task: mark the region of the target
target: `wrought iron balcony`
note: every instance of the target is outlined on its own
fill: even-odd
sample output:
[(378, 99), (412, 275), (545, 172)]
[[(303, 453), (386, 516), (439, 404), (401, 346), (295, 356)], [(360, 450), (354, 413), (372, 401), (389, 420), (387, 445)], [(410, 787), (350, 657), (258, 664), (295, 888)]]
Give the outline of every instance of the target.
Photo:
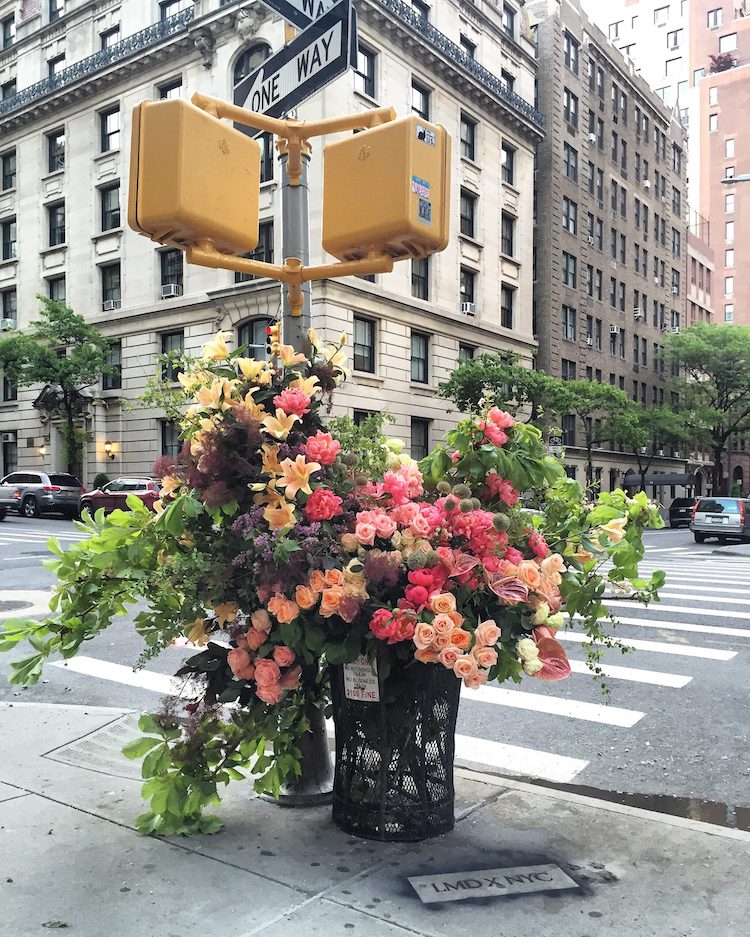
[(461, 66), (490, 91), (530, 121), (540, 127), (544, 127), (544, 117), (540, 112), (519, 95), (505, 86), (501, 79), (490, 72), (471, 57), (459, 46), (451, 41), (423, 17), (416, 13), (413, 8), (400, 0), (374, 0), (377, 4), (390, 12), (411, 26), (425, 42)]
[(73, 84), (83, 78), (159, 43), (164, 39), (182, 30), (194, 17), (194, 8), (189, 8), (132, 35), (106, 49), (100, 51), (62, 70), (58, 73), (22, 90), (0, 102), (0, 118), (31, 104), (52, 93)]

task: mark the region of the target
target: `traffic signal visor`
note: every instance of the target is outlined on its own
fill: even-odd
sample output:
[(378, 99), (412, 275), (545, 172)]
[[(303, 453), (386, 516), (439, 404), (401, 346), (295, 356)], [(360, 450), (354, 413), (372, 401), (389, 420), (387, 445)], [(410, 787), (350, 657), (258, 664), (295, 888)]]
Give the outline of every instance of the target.
[(185, 248), (210, 241), (220, 252), (239, 255), (257, 247), (260, 171), (260, 146), (255, 140), (186, 101), (167, 100), (138, 104), (133, 113), (128, 220), (130, 227), (154, 240)]
[(387, 254), (397, 259), (426, 256), (446, 248), (449, 236), (450, 184), (450, 138), (444, 128), (413, 116), (389, 122), (326, 145), (324, 152), (323, 244), (326, 251), (341, 260), (359, 260), (371, 254)]

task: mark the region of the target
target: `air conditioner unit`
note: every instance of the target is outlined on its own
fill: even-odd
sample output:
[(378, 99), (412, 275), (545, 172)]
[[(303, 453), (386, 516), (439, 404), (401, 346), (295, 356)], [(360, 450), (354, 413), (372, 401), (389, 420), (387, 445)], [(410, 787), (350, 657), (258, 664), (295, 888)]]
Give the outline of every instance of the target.
[(672, 294), (677, 295), (679, 294), (679, 290), (678, 288), (673, 286), (671, 290)]
[(14, 433), (10, 432), (6, 432), (1, 434), (1, 439), (3, 443), (11, 443), (16, 441), (16, 437)]
[(589, 244), (592, 245), (594, 244), (594, 237), (590, 235), (589, 235), (587, 239)]
[(121, 304), (121, 300), (105, 300), (102, 305), (104, 311), (111, 311), (120, 308)]
[(460, 306), (460, 310), (462, 314), (469, 316), (476, 316), (476, 304), (473, 302), (462, 302)]
[(0, 321), (0, 331), (7, 331), (12, 330), (16, 328), (16, 323), (14, 319), (10, 318), (2, 318)]
[(161, 284), (161, 297), (162, 299), (174, 297), (182, 295), (183, 291), (183, 286), (176, 284)]
[(590, 142), (596, 142), (596, 134), (594, 133), (589, 133), (588, 137)]
[(672, 450), (672, 458), (680, 458), (680, 453), (678, 450), (674, 450), (673, 452)]
[(619, 326), (615, 325), (610, 325), (610, 334), (618, 334), (620, 330), (619, 331)]
[(644, 188), (649, 189), (651, 185), (651, 184), (650, 180), (646, 179), (643, 182), (643, 184)]
[(640, 310), (636, 310), (634, 313), (634, 317), (636, 321), (644, 319), (644, 315), (643, 314)]
[(644, 446), (640, 448), (640, 454), (645, 455), (647, 452), (647, 447)]
[(588, 336), (585, 340), (585, 344), (589, 347), (593, 347), (593, 338)]
[(611, 260), (610, 263), (610, 267), (615, 270), (617, 269), (617, 262), (613, 260)]
[(660, 281), (658, 277), (654, 277), (654, 285), (659, 285)]
[(674, 334), (680, 334), (680, 327), (678, 326), (673, 326), (670, 331)]
[(664, 453), (664, 451), (663, 449), (659, 449), (658, 451), (658, 455), (659, 457), (663, 457)]

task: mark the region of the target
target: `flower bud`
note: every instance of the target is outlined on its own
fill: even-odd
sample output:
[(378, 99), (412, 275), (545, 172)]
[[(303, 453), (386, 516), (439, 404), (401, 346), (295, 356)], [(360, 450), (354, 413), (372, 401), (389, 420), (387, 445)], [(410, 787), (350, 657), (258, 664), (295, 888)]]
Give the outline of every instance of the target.
[(505, 532), (509, 529), (510, 521), (506, 514), (501, 513), (497, 513), (493, 515), (492, 523), (495, 530), (501, 533)]
[(341, 456), (342, 460), (346, 465), (350, 466), (354, 466), (358, 464), (359, 460), (359, 454), (352, 452), (348, 452)]
[(456, 497), (461, 499), (470, 498), (472, 494), (470, 489), (467, 485), (463, 484), (458, 484), (453, 487), (452, 492)]
[(474, 508), (472, 499), (464, 498), (459, 503), (459, 508), (462, 513), (467, 513), (471, 512)]
[(443, 495), (449, 494), (451, 490), (450, 484), (444, 480), (443, 480), (438, 483), (436, 487), (438, 492)]
[(414, 551), (407, 558), (406, 563), (408, 570), (422, 569), (425, 565), (425, 554), (420, 551)]
[(363, 486), (367, 484), (369, 480), (366, 475), (360, 474), (355, 477), (355, 483), (360, 486)]
[(481, 501), (477, 498), (475, 497), (471, 499), (471, 502), (474, 510), (479, 510), (481, 507)]
[(447, 498), (444, 505), (446, 512), (451, 513), (456, 509), (457, 503), (454, 498)]

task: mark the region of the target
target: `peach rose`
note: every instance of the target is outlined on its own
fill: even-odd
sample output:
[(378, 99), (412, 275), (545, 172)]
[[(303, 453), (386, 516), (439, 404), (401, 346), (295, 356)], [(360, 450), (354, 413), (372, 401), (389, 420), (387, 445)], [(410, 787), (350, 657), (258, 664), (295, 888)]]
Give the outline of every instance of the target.
[(435, 640), (436, 634), (435, 628), (431, 625), (426, 623), (419, 623), (416, 627), (413, 639), (415, 644), (418, 649), (424, 649), (430, 647)]
[(280, 684), (283, 689), (295, 689), (299, 686), (301, 674), (301, 666), (297, 665), (288, 669), (280, 679)]
[(282, 695), (282, 688), (280, 683), (276, 682), (268, 685), (256, 685), (256, 696), (264, 702), (270, 705), (276, 705), (281, 701)]
[(268, 637), (268, 632), (252, 630), (247, 633), (246, 638), (247, 646), (252, 650), (257, 650), (264, 644)]
[(302, 609), (310, 609), (317, 603), (318, 594), (308, 586), (302, 585), (297, 585), (295, 592), (295, 599), (298, 606)]
[(319, 593), (324, 589), (326, 584), (323, 573), (319, 570), (314, 570), (309, 577), (309, 586), (314, 592)]
[(488, 669), (496, 664), (498, 659), (497, 651), (492, 647), (477, 647), (472, 648), (472, 655), (480, 667)]
[(446, 614), (456, 610), (456, 601), (455, 596), (449, 593), (440, 593), (431, 597), (429, 603), (431, 611), (437, 614)]
[(439, 662), (449, 669), (453, 669), (457, 660), (460, 655), (459, 649), (452, 645), (442, 649), (439, 654)]
[(452, 645), (463, 650), (467, 649), (471, 643), (471, 634), (463, 629), (456, 629), (451, 633), (450, 637)]
[(437, 663), (439, 660), (439, 656), (437, 651), (431, 648), (420, 648), (415, 653), (415, 659), (423, 663)]
[(565, 569), (565, 563), (561, 554), (553, 553), (542, 560), (541, 565), (542, 571), (555, 585), (559, 585), (560, 581), (560, 575)]
[(246, 651), (240, 648), (237, 648), (230, 651), (227, 656), (227, 662), (235, 677), (239, 679), (252, 679), (254, 672), (254, 668)]
[(341, 586), (344, 582), (344, 573), (339, 569), (331, 568), (324, 573), (324, 579), (326, 584), (330, 586)]
[(351, 533), (344, 533), (341, 537), (341, 544), (343, 549), (351, 553), (355, 553), (358, 548), (358, 542), (356, 536)]
[(446, 613), (440, 613), (435, 615), (432, 625), (436, 632), (440, 634), (449, 634), (454, 630), (455, 625), (451, 617)]
[(337, 586), (331, 586), (323, 591), (321, 598), (320, 613), (323, 617), (329, 617), (337, 611), (344, 596), (344, 592), (342, 588)]
[(296, 618), (299, 613), (299, 608), (296, 603), (277, 592), (267, 603), (269, 612), (281, 623), (286, 623), (291, 622)]
[(461, 614), (456, 611), (453, 611), (448, 613), (448, 614), (454, 625), (457, 629), (463, 625), (465, 619)]
[(479, 670), (476, 674), (464, 679), (464, 685), (468, 688), (473, 689), (477, 689), (488, 681), (488, 675), (486, 670)]
[(434, 646), (439, 650), (454, 646), (451, 639), (451, 633), (441, 633), (436, 635), (434, 643)]
[(250, 617), (253, 628), (259, 631), (271, 631), (272, 623), (268, 612), (264, 609), (260, 609), (253, 612)]
[(501, 630), (492, 619), (481, 622), (478, 626), (475, 632), (475, 637), (477, 644), (484, 646), (490, 646), (495, 645), (501, 636)]
[(278, 684), (281, 675), (279, 666), (271, 659), (266, 658), (256, 661), (255, 670), (255, 676), (256, 684), (260, 687)]
[(374, 518), (374, 525), (377, 531), (377, 535), (382, 538), (389, 538), (394, 534), (397, 528), (396, 522), (391, 518), (386, 515), (379, 515)]
[(476, 662), (472, 656), (463, 654), (458, 656), (453, 668), (455, 674), (459, 677), (465, 679), (475, 676), (478, 672), (478, 667)]
[(287, 667), (293, 663), (296, 657), (295, 652), (288, 647), (283, 645), (274, 648), (273, 655), (274, 661), (281, 667)]
[(518, 567), (518, 575), (522, 582), (530, 589), (535, 589), (541, 585), (542, 579), (540, 568), (536, 562), (532, 560), (522, 560)]

